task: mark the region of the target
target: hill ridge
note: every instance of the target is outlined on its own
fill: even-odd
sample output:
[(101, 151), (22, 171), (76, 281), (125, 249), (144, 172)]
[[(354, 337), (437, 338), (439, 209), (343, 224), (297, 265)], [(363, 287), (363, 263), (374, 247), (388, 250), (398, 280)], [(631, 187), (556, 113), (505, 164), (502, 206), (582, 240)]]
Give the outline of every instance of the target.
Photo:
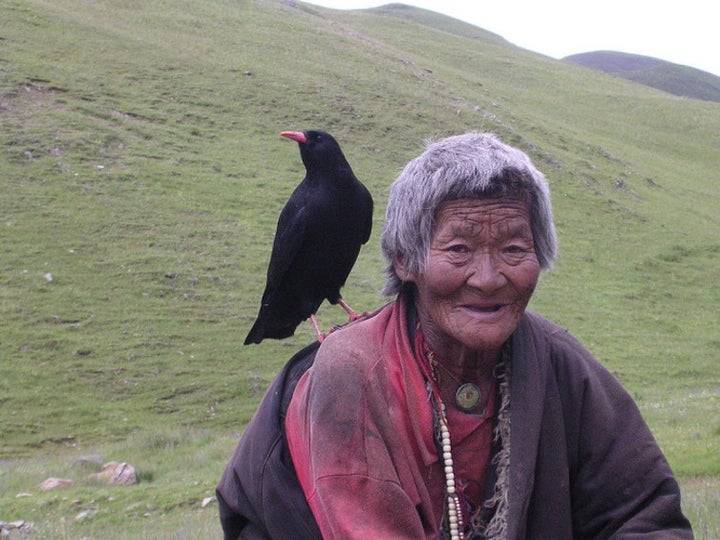
[(720, 102), (720, 77), (708, 72), (687, 66), (652, 57), (623, 52), (602, 50), (575, 54), (565, 57), (562, 60), (614, 75), (679, 96), (709, 101)]

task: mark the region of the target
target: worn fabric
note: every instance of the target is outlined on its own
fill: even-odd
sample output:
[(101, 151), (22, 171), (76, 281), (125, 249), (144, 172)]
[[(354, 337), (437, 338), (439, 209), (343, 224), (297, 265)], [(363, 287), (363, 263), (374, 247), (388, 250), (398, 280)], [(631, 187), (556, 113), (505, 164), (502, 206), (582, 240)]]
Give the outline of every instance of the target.
[[(689, 523), (681, 513), (679, 489), (667, 463), (631, 398), (613, 377), (569, 333), (535, 314), (526, 313), (512, 338), (510, 466), (508, 487), (507, 538), (591, 538), (628, 537), (691, 538)], [(299, 382), (287, 413), (286, 432), (296, 473), (324, 538), (437, 538), (444, 502), (444, 474), (433, 443), (431, 414), (423, 379), (412, 352), (404, 303), (400, 299), (369, 320), (332, 334), (322, 345), (311, 368)]]
[[(388, 305), (373, 317), (331, 334), (316, 353), (313, 347), (297, 354), (274, 382), (244, 434), (217, 488), (225, 538), (311, 539), (324, 538), (435, 538), (443, 495), (432, 465), (438, 458), (419, 425), (431, 407), (422, 397), (393, 394), (403, 373), (387, 369), (385, 357), (407, 349), (408, 332), (403, 302)], [(513, 337), (511, 376), (511, 455), (507, 538), (514, 539), (693, 538), (689, 524), (681, 512), (679, 489), (667, 463), (631, 398), (614, 379), (569, 333), (535, 314), (526, 313)], [(314, 360), (294, 394), (286, 424), (294, 448), (293, 455), (308, 493), (302, 492), (283, 436), (283, 412), (298, 379)], [(358, 430), (358, 426), (383, 426), (382, 439), (378, 430)], [(315, 391), (333, 399), (322, 402), (315, 398)], [(378, 457), (371, 462), (363, 462), (363, 455)], [(321, 471), (335, 471), (336, 475), (326, 476)], [(403, 408), (414, 414), (401, 414)]]

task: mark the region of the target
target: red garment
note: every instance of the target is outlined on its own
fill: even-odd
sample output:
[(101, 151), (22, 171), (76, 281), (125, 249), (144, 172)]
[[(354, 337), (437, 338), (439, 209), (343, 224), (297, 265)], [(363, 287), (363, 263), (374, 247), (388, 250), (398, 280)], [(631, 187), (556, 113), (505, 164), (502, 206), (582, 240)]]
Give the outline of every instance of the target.
[[(298, 478), (324, 538), (437, 538), (445, 503), (445, 479), (442, 461), (437, 452), (433, 432), (433, 417), (424, 374), (410, 345), (407, 327), (405, 302), (399, 301), (387, 306), (374, 317), (331, 334), (319, 350), (314, 363), (298, 384), (288, 411), (285, 427), (289, 447)], [(482, 496), (490, 450), (491, 421), (451, 410), (448, 415), (455, 464), (456, 484), (476, 507)]]

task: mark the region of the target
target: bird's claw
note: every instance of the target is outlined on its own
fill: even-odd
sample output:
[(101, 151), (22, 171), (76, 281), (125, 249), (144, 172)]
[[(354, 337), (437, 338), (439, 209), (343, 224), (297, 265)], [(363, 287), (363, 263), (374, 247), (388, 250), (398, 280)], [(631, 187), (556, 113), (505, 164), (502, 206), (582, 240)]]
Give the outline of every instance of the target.
[(349, 318), (348, 322), (352, 322), (358, 320), (367, 318), (369, 316), (369, 312), (367, 311), (363, 311), (363, 312), (359, 314), (355, 312), (351, 314), (349, 314)]

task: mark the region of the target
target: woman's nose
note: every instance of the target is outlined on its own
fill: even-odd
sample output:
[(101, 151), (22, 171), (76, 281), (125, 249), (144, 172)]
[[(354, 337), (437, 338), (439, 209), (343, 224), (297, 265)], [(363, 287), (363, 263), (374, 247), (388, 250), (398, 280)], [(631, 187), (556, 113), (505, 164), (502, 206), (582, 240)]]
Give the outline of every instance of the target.
[(487, 293), (495, 290), (503, 286), (506, 282), (506, 278), (502, 271), (500, 258), (491, 253), (485, 252), (479, 252), (474, 255), (470, 270), (470, 274), (467, 281), (467, 284), (480, 290)]

